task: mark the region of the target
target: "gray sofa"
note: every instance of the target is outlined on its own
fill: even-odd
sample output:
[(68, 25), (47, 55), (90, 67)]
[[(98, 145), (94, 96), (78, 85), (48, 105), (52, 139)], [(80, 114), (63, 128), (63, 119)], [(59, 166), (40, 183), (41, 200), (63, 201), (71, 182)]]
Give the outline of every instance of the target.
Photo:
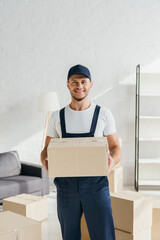
[(23, 193), (26, 193), (35, 195), (40, 196), (45, 195), (49, 193), (49, 180), (48, 175), (46, 171), (43, 166), (36, 164), (29, 163), (20, 161), (19, 156), (17, 151), (9, 151), (11, 152), (0, 153), (0, 203), (2, 203), (2, 200), (7, 197), (12, 196)]

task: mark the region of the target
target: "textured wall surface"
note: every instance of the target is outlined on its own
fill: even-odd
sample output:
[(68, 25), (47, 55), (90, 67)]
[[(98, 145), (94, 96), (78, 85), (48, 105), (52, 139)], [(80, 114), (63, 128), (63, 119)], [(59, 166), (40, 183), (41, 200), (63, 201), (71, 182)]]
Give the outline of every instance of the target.
[[(159, 59), (160, 55), (160, 33), (159, 29), (160, 23), (160, 0), (121, 0), (67, 0), (6, 0), (0, 0), (0, 152), (16, 149), (20, 152), (21, 159), (35, 162), (39, 162), (39, 154), (41, 147), (45, 117), (45, 113), (41, 113), (37, 111), (37, 100), (40, 93), (50, 91), (57, 91), (59, 96), (61, 106), (68, 104), (70, 100), (70, 97), (66, 87), (66, 80), (67, 72), (69, 67), (78, 63), (84, 64), (90, 68), (92, 75), (94, 86), (91, 93), (91, 97), (95, 98), (95, 102), (111, 109), (115, 117), (117, 130), (122, 139), (123, 151), (124, 179), (125, 184), (133, 184), (134, 180), (134, 133), (135, 99), (135, 85), (127, 85), (131, 78), (134, 82), (136, 65), (140, 63), (143, 68), (150, 65), (154, 60)], [(110, 91), (106, 92), (109, 87), (113, 87)]]

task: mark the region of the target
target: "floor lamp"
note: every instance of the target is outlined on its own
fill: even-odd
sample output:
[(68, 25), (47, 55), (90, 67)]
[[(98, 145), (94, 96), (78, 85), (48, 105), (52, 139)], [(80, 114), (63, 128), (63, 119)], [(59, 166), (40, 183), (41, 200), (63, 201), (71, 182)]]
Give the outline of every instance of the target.
[(43, 111), (48, 112), (47, 116), (46, 117), (45, 128), (43, 137), (42, 148), (43, 149), (45, 145), (45, 141), (48, 127), (48, 123), (50, 116), (50, 112), (53, 112), (60, 109), (60, 107), (57, 93), (55, 92), (49, 92), (47, 93), (41, 93), (38, 100), (38, 111)]

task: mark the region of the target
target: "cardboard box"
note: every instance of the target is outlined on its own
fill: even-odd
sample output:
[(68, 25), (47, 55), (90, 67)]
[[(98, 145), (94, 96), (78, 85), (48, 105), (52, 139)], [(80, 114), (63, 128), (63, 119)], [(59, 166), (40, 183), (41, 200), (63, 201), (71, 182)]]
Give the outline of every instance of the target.
[(48, 172), (50, 177), (65, 177), (86, 176), (108, 176), (108, 146), (106, 137), (96, 138), (91, 137), (89, 138), (64, 138), (52, 139), (48, 147)]
[(37, 221), (41, 221), (39, 222), (46, 220), (48, 217), (48, 209), (47, 200), (45, 197), (41, 197), (27, 194), (22, 194), (7, 198), (3, 200), (3, 211), (11, 211), (22, 215)]
[(17, 240), (17, 237), (15, 231), (12, 231), (14, 230), (7, 228), (9, 227), (4, 227), (0, 226), (0, 240)]
[(112, 210), (114, 221), (115, 228), (127, 232), (131, 233), (135, 233), (145, 230), (143, 229), (151, 228), (152, 224), (152, 197), (135, 192), (129, 191), (123, 191), (125, 192), (117, 193), (110, 193), (111, 197)]
[(123, 167), (121, 166), (115, 166), (112, 170), (108, 177), (109, 182), (109, 186), (110, 192), (116, 193), (124, 191), (123, 190)]
[(117, 229), (115, 229), (116, 240), (151, 240), (151, 228), (147, 229), (146, 229), (140, 232), (133, 234), (121, 231)]
[(15, 240), (13, 239), (20, 240), (41, 240), (41, 223), (23, 216), (17, 214), (9, 211), (5, 211), (0, 213), (0, 240)]
[(87, 226), (85, 218), (84, 213), (82, 214), (81, 223), (81, 240), (90, 240), (90, 238)]
[(159, 240), (160, 238), (160, 200), (157, 199), (156, 201), (154, 198), (153, 203), (152, 215), (153, 219), (151, 233), (152, 231), (152, 240)]

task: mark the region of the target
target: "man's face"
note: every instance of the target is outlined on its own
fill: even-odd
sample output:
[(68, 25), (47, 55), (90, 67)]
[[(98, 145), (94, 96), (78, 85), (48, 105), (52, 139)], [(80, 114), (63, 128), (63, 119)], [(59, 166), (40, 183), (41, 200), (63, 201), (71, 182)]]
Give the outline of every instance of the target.
[(84, 99), (88, 96), (89, 91), (93, 84), (90, 80), (89, 78), (84, 75), (80, 74), (74, 74), (76, 75), (72, 75), (67, 83), (67, 87), (70, 91), (71, 96), (76, 100), (78, 101), (82, 101)]

